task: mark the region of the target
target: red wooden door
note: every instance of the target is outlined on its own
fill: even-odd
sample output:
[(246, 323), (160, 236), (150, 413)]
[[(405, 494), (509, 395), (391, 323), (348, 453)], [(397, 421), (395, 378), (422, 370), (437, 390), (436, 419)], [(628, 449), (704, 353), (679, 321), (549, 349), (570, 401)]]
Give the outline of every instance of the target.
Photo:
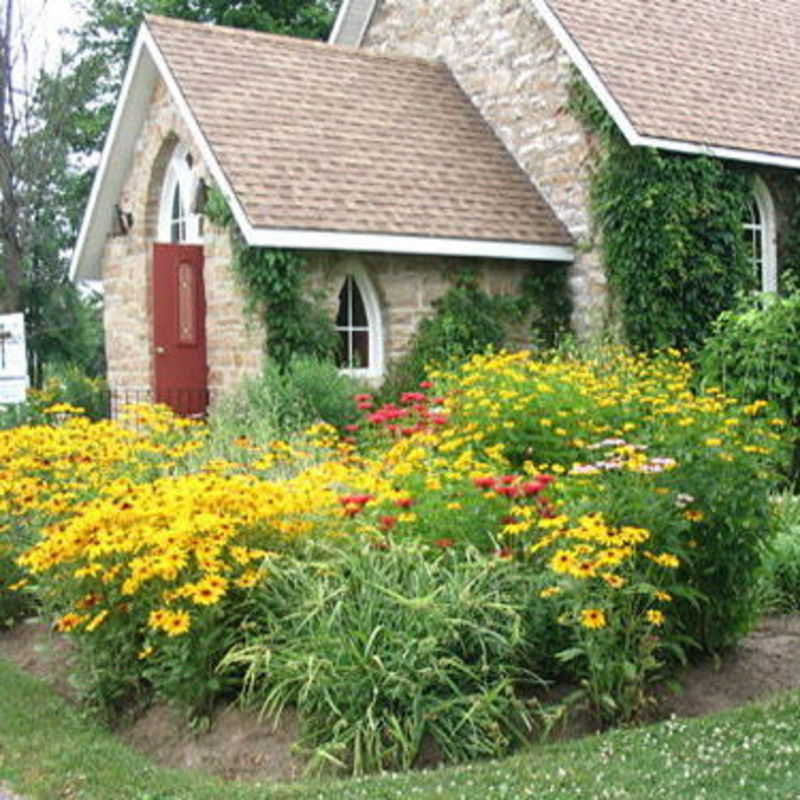
[(201, 246), (180, 244), (155, 244), (153, 259), (153, 325), (155, 400), (168, 405), (177, 413), (183, 415), (199, 415), (205, 413), (208, 403), (205, 319), (206, 315), (203, 275), (203, 250)]

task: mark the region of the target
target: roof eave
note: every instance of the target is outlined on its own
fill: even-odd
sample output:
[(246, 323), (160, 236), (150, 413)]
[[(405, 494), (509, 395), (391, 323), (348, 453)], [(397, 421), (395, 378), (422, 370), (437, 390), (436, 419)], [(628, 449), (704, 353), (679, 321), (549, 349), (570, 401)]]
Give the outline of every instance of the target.
[[(123, 85), (95, 178), (70, 268), (70, 279), (101, 279), (98, 269), (105, 241), (111, 229), (112, 210), (117, 201), (129, 169), (136, 140), (140, 132), (148, 106), (148, 101), (158, 76), (163, 80), (212, 177), (226, 198), (236, 221), (243, 230), (251, 227), (246, 214), (181, 91), (145, 21), (139, 30)], [(104, 208), (110, 209), (104, 218), (97, 213)]]
[[(156, 75), (154, 65), (146, 56), (141, 31), (136, 39), (118, 103), (107, 135), (70, 265), (69, 275), (71, 280), (100, 279), (98, 268), (105, 241), (111, 230), (113, 206), (117, 201), (132, 155), (136, 138), (143, 122), (147, 95), (152, 89)], [(108, 214), (100, 216), (98, 209), (108, 209)]]
[(337, 15), (334, 26), (328, 39), (328, 43), (345, 46), (360, 47), (376, 5), (376, 0), (344, 0)]
[(720, 146), (704, 143), (644, 135), (637, 130), (622, 106), (615, 98), (587, 57), (546, 0), (531, 0), (539, 16), (548, 26), (555, 37), (614, 121), (631, 146), (647, 146), (669, 151), (696, 154), (779, 167), (800, 168), (800, 156), (795, 156)]
[(412, 254), (564, 262), (574, 261), (574, 249), (569, 245), (510, 241), (355, 232), (344, 232), (319, 230), (262, 228), (242, 230), (247, 242), (250, 246), (285, 247), (301, 249)]

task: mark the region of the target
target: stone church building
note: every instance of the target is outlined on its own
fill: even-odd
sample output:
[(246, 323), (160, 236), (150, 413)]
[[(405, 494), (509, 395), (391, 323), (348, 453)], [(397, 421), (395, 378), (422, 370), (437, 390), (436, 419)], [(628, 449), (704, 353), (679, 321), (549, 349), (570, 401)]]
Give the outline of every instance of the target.
[(588, 195), (594, 139), (567, 109), (569, 83), (580, 73), (632, 145), (703, 154), (750, 165), (757, 174), (749, 218), (743, 222), (763, 288), (774, 291), (800, 162), (800, 18), (788, 0), (362, 0), (344, 0), (328, 44), (148, 16), (137, 38), (74, 255), (72, 277), (103, 280), (109, 382), (115, 389), (142, 391), (191, 413), (203, 411), (208, 394), (226, 391), (261, 365), (263, 331), (243, 314), (244, 299), (232, 271), (229, 233), (210, 224), (203, 204), (210, 185), (222, 191), (247, 245), (300, 249), (308, 258), (310, 287), (320, 292), (342, 338), (341, 368), (377, 382), (391, 359), (402, 353), (417, 325), (463, 267), (475, 269), (488, 292), (513, 293), (533, 263), (568, 271), (577, 332), (597, 330), (606, 310), (606, 280), (593, 229)]

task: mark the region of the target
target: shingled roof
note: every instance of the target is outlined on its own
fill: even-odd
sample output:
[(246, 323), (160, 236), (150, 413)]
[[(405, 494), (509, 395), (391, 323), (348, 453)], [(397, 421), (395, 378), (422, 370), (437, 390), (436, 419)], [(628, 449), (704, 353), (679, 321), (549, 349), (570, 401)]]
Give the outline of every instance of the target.
[(800, 167), (800, 4), (795, 0), (532, 0), (632, 143), (652, 145), (691, 152), (706, 152), (735, 159)]
[[(568, 232), (457, 84), (446, 66), (418, 59), (369, 54), (324, 43), (148, 16), (137, 46), (95, 187), (110, 196), (125, 153), (134, 146), (132, 130), (141, 122), (141, 113), (130, 106), (144, 101), (146, 87), (160, 74), (200, 147), (205, 160), (229, 200), (246, 239), (250, 244), (570, 260), (572, 242)], [(92, 272), (84, 239), (95, 242), (93, 256), (99, 260), (96, 231), (85, 231), (80, 238), (72, 273)], [(98, 198), (93, 193), (87, 220)]]

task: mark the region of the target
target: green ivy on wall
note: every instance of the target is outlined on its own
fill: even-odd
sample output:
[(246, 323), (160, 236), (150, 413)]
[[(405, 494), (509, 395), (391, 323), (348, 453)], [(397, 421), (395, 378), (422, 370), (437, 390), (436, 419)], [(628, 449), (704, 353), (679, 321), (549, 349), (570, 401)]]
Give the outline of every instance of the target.
[(733, 305), (738, 291), (757, 288), (754, 272), (747, 254), (741, 225), (752, 191), (753, 175), (713, 158), (666, 153), (650, 148), (630, 146), (586, 83), (576, 75), (572, 83), (570, 110), (597, 136), (600, 144), (591, 188), (594, 216), (599, 228), (604, 259), (614, 305), (629, 344), (644, 349), (672, 346), (694, 350), (706, 337), (716, 316)]
[(305, 279), (307, 272), (307, 258), (295, 250), (247, 246), (239, 230), (225, 197), (217, 187), (211, 187), (205, 211), (210, 223), (230, 229), (233, 254), (232, 268), (244, 291), (246, 312), (261, 319), (265, 330), (265, 349), (280, 368), (286, 368), (293, 356), (310, 356), (323, 360), (333, 360), (338, 346), (338, 338), (333, 322), (308, 295)]

